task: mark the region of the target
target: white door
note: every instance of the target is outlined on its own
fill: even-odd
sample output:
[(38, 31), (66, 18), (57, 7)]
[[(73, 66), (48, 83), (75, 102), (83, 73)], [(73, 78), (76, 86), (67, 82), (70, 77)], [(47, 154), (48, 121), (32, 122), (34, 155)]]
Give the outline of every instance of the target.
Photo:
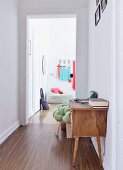
[(41, 78), (40, 85), (44, 92), (45, 95), (47, 91), (47, 65), (48, 57), (50, 56), (49, 52), (50, 54), (49, 50), (50, 52), (49, 48), (50, 44), (49, 43), (49, 36), (50, 38), (49, 31), (49, 24), (45, 21), (43, 20), (45, 19), (40, 19), (40, 25), (39, 23), (40, 28), (39, 32), (40, 40), (40, 61), (41, 65), (40, 72)]
[(34, 114), (40, 110), (40, 77), (41, 79), (40, 70), (40, 49), (39, 34), (39, 28), (34, 26), (33, 29), (32, 33), (33, 37), (33, 38), (32, 42), (33, 40), (32, 56), (32, 80), (33, 78), (32, 88), (33, 98), (32, 96), (33, 102), (32, 102), (33, 104), (33, 114)]
[(28, 63), (29, 61), (28, 65), (29, 69), (28, 67), (29, 71), (29, 78), (28, 82), (29, 80), (28, 87), (28, 95), (29, 93), (28, 98), (28, 118), (30, 118), (33, 114), (33, 95), (32, 91), (33, 83), (33, 76), (32, 72), (33, 74), (32, 66), (33, 68), (32, 55), (32, 45), (33, 47), (32, 41), (33, 43), (32, 38), (33, 38), (32, 35), (32, 26), (31, 21), (29, 21), (29, 25), (28, 36), (29, 36), (28, 43)]
[(40, 74), (41, 78), (41, 82), (40, 85), (43, 90), (44, 94), (45, 95), (46, 95), (47, 87), (47, 71), (46, 64), (47, 66), (46, 61), (46, 57), (48, 56), (44, 55), (41, 55), (40, 59), (41, 61), (40, 60), (41, 65)]
[(28, 102), (29, 100), (28, 118), (30, 117), (40, 110), (40, 88), (43, 88), (45, 94), (47, 87), (47, 77), (46, 60), (47, 54), (46, 52), (48, 37), (46, 30), (47, 27), (42, 25), (41, 27), (39, 23), (39, 22), (33, 19), (30, 19), (29, 24), (29, 39), (28, 43), (29, 47), (29, 87), (28, 89), (29, 93), (29, 97)]

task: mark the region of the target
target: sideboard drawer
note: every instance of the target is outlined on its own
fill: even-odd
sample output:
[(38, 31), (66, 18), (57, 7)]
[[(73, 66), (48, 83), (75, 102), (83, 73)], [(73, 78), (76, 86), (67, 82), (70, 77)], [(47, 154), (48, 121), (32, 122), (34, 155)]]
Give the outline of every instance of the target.
[(106, 128), (107, 122), (107, 111), (105, 110), (99, 110), (101, 111), (97, 110), (98, 111), (94, 110), (85, 110), (87, 111), (80, 110), (76, 110), (78, 111), (73, 111), (72, 114), (72, 118), (74, 121), (72, 123), (72, 133), (73, 137), (81, 136), (85, 137), (98, 136), (105, 137), (106, 135), (106, 130), (107, 126)]

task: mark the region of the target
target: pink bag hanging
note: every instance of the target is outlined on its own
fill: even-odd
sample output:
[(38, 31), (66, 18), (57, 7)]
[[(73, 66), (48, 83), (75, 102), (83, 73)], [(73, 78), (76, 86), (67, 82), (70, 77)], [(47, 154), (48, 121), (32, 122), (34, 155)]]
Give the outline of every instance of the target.
[(76, 63), (74, 59), (73, 64), (73, 76), (72, 87), (74, 91), (76, 88)]

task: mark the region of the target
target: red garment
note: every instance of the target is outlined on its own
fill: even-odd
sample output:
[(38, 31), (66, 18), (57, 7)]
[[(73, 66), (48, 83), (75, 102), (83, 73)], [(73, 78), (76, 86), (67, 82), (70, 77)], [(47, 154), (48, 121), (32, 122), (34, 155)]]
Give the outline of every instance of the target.
[(72, 87), (74, 91), (76, 88), (76, 64), (74, 60), (73, 62), (73, 76)]
[(59, 94), (63, 94), (63, 92), (58, 88), (51, 88), (51, 91), (54, 93)]
[(56, 75), (59, 80), (60, 77), (60, 64), (58, 64), (57, 67)]

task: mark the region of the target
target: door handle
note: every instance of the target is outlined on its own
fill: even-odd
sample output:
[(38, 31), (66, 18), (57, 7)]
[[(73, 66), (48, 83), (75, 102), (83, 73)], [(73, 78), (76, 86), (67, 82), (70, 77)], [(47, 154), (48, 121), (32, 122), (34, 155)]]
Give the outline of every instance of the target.
[(29, 55), (31, 55), (31, 40), (29, 40)]
[(45, 56), (43, 54), (42, 61), (42, 70), (43, 76), (45, 74), (44, 71), (44, 58)]

